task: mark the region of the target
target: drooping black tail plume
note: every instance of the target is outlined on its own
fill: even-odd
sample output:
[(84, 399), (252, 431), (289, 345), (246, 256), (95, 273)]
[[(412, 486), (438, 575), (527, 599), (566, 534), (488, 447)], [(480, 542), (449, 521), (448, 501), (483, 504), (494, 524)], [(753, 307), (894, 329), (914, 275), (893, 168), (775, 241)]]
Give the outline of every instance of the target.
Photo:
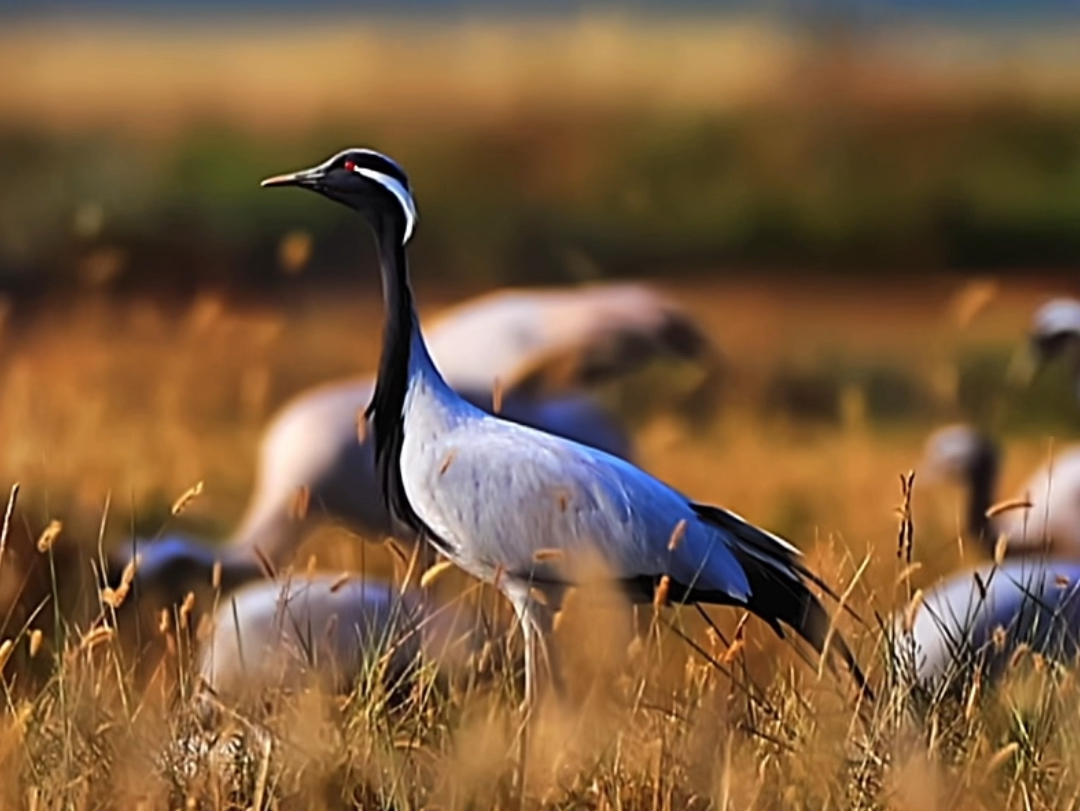
[(752, 591), (746, 607), (769, 624), (781, 639), (785, 637), (783, 626), (788, 626), (813, 647), (819, 655), (827, 656), (826, 642), (830, 651), (842, 659), (864, 696), (873, 700), (873, 694), (857, 661), (841, 634), (835, 631), (830, 635), (831, 618), (820, 601), (808, 587), (808, 581), (820, 587), (832, 597), (837, 597), (828, 586), (796, 559), (796, 552), (782, 540), (752, 525), (730, 512), (711, 506), (694, 504), (694, 509), (706, 520), (718, 526), (739, 542), (732, 550), (747, 576)]

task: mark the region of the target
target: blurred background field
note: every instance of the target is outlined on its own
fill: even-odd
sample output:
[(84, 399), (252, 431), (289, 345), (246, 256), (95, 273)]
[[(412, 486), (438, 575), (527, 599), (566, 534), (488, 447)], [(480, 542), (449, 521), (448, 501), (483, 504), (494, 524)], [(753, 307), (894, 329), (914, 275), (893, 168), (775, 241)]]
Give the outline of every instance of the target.
[[(0, 484), (22, 483), (17, 523), (31, 541), (52, 518), (64, 519), (65, 541), (84, 551), (177, 529), (223, 538), (245, 507), (260, 432), (276, 407), (309, 385), (374, 369), (382, 311), (370, 241), (347, 211), (305, 197), (259, 191), (261, 176), (302, 166), (348, 144), (389, 151), (409, 169), (420, 205), (420, 227), (410, 253), (423, 313), (504, 284), (572, 283), (631, 276), (653, 280), (698, 316), (725, 354), (725, 374), (717, 403), (685, 400), (692, 382), (658, 374), (600, 394), (632, 422), (643, 467), (699, 499), (723, 504), (797, 542), (830, 582), (844, 588), (865, 556), (871, 561), (853, 600), (868, 618), (895, 608), (907, 593), (895, 586), (898, 475), (916, 465), (926, 433), (946, 421), (972, 420), (1005, 440), (1004, 495), (1080, 429), (1068, 368), (1051, 368), (1029, 391), (1007, 389), (1004, 374), (1035, 307), (1051, 295), (1080, 294), (1080, 29), (1064, 7), (1049, 3), (1026, 15), (999, 3), (992, 14), (926, 3), (918, 16), (889, 5), (619, 11), (617, 7), (522, 13), (492, 8), (297, 12), (239, 3), (226, 14), (176, 5), (152, 13), (117, 4), (104, 12), (19, 2), (0, 15)], [(915, 501), (917, 586), (978, 555), (957, 543), (961, 498), (919, 485)], [(309, 544), (325, 567), (386, 569), (385, 554), (332, 531)], [(22, 563), (44, 567), (4, 627), (16, 630), (38, 598), (54, 592), (47, 567), (24, 549)], [(10, 604), (23, 587), (19, 567), (0, 568), (0, 596)], [(775, 643), (758, 627), (755, 667), (768, 677)], [(174, 499), (199, 480), (206, 490), (179, 518), (169, 515)], [(654, 400), (671, 407), (645, 417)]]
[[(563, 280), (617, 274), (743, 275), (747, 268), (843, 271), (852, 276), (923, 273), (947, 268), (1066, 272), (1080, 257), (1080, 82), (1080, 36), (1054, 19), (875, 17), (808, 6), (806, 12), (706, 14), (702, 9), (633, 15), (613, 9), (564, 14), (418, 11), (398, 16), (310, 14), (277, 19), (270, 10), (182, 16), (179, 4), (173, 14), (8, 14), (0, 33), (0, 286), (25, 291), (90, 284), (112, 290), (214, 284), (261, 290), (352, 278), (353, 231), (346, 212), (322, 211), (290, 196), (260, 194), (252, 178), (350, 143), (388, 144), (416, 175), (424, 226), (414, 247), (419, 267), (447, 279), (483, 283)], [(286, 229), (314, 237), (313, 251), (300, 282), (274, 257)]]

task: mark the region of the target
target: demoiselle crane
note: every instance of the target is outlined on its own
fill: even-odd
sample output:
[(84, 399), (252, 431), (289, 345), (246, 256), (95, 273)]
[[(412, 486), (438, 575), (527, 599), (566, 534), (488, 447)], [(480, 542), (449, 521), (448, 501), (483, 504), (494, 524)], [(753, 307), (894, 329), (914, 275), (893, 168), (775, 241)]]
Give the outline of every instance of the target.
[(231, 702), (261, 696), (268, 690), (293, 690), (314, 684), (329, 692), (347, 691), (366, 675), (377, 677), (391, 687), (402, 681), (417, 662), (425, 626), (422, 597), (380, 580), (356, 576), (346, 579), (325, 572), (282, 581), (262, 580), (244, 586), (222, 600), (213, 618), (210, 636), (199, 653), (199, 673), (214, 694)]
[(1016, 383), (1027, 384), (1048, 364), (1060, 357), (1067, 356), (1072, 366), (1077, 397), (1080, 398), (1080, 301), (1068, 298), (1057, 298), (1045, 303), (1035, 311), (1029, 329), (1027, 342), (1015, 353), (1009, 372), (1010, 378)]
[[(292, 186), (311, 190), (358, 211), (372, 230), (377, 245), (387, 314), (375, 393), (369, 411), (380, 483), (392, 517), (418, 535), (467, 572), (498, 587), (514, 606), (525, 640), (525, 703), (532, 707), (537, 696), (538, 654), (555, 676), (545, 638), (565, 589), (578, 581), (586, 561), (597, 560), (635, 601), (700, 602), (744, 606), (781, 634), (787, 624), (824, 656), (830, 617), (807, 583), (824, 584), (804, 566), (795, 547), (723, 509), (696, 503), (626, 461), (599, 450), (494, 416), (471, 404), (454, 391), (439, 372), (420, 330), (408, 274), (406, 247), (418, 220), (408, 177), (398, 163), (370, 149), (348, 149), (313, 168), (264, 180), (263, 187)], [(835, 634), (833, 644), (861, 686), (866, 682), (845, 642)]]
[(1000, 454), (994, 440), (970, 425), (951, 425), (938, 430), (928, 438), (919, 468), (930, 480), (941, 479), (960, 484), (967, 489), (964, 532), (992, 555), (1000, 538), (1004, 537), (1008, 555), (1049, 551), (1056, 556), (1080, 559), (1080, 446), (1067, 446), (1056, 451), (1050, 461), (1036, 470), (1010, 503), (1002, 502), (1003, 511), (991, 516), (998, 480)]
[(925, 594), (919, 602), (898, 613), (894, 623), (892, 641), (893, 660), (904, 680), (936, 691), (958, 684), (966, 684), (977, 669), (991, 678), (999, 677), (1022, 643), (1038, 654), (1063, 662), (1071, 661), (1080, 649), (1080, 561), (1036, 557), (1010, 558), (999, 564), (987, 563), (951, 576)]

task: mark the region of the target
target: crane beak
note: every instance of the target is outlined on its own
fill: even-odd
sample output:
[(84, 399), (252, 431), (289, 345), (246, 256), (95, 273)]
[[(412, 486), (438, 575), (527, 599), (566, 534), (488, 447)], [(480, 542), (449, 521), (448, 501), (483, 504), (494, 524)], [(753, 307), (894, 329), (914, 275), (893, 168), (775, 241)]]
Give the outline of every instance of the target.
[(261, 181), (260, 186), (265, 188), (270, 187), (282, 187), (289, 186), (306, 187), (310, 188), (315, 186), (317, 182), (321, 177), (321, 173), (316, 170), (307, 170), (297, 172), (278, 175), (267, 178)]

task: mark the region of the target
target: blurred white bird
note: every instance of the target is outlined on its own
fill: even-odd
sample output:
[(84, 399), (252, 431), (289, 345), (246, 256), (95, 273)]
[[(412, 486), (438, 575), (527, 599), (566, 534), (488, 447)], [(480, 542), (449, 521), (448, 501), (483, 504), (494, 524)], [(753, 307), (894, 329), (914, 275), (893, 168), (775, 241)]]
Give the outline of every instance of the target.
[(405, 678), (418, 661), (424, 630), (423, 602), (420, 596), (379, 580), (357, 577), (347, 579), (323, 573), (284, 581), (262, 580), (248, 584), (222, 600), (213, 618), (210, 638), (200, 647), (199, 670), (204, 683), (217, 696), (232, 703), (258, 698), (272, 692), (290, 692), (311, 686), (333, 693), (347, 691), (367, 676), (392, 688)]
[(1047, 302), (1037, 309), (1032, 318), (1027, 341), (1015, 354), (1009, 370), (1009, 377), (1013, 382), (1027, 385), (1048, 364), (1060, 357), (1067, 357), (1072, 367), (1076, 389), (1076, 396), (1080, 399), (1080, 301), (1067, 298), (1058, 298)]
[(1002, 502), (1003, 511), (990, 516), (998, 483), (999, 454), (996, 444), (986, 435), (970, 425), (952, 425), (938, 430), (929, 437), (918, 470), (931, 481), (938, 479), (947, 480), (965, 487), (968, 493), (964, 529), (970, 539), (979, 543), (992, 555), (1000, 537), (1005, 537), (1008, 555), (1027, 554), (1049, 550), (1055, 555), (1080, 559), (1080, 446), (1068, 446), (1056, 451), (1051, 461), (1034, 472), (1012, 502)]
[(918, 685), (932, 694), (969, 684), (977, 669), (990, 678), (999, 677), (1022, 643), (1041, 655), (1067, 664), (1077, 655), (1080, 636), (1080, 561), (1027, 557), (1006, 560), (999, 565), (988, 563), (951, 576), (906, 609), (897, 613), (891, 631), (893, 669), (903, 683)]

